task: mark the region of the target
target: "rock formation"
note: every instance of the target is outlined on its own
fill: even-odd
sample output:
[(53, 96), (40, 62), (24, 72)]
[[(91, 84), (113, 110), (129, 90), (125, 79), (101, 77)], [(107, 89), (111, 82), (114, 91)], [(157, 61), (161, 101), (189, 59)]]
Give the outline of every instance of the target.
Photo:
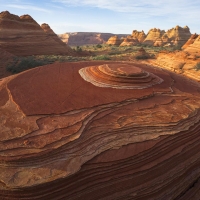
[(136, 54), (135, 53), (135, 58), (138, 59), (145, 59), (150, 58), (150, 55), (146, 52), (144, 48), (140, 48)]
[(133, 46), (139, 44), (139, 43), (138, 39), (131, 36), (127, 36), (127, 39), (126, 37), (120, 45), (121, 46)]
[(107, 44), (115, 45), (119, 46), (123, 41), (125, 39), (120, 38), (116, 35), (111, 37), (110, 37), (106, 43)]
[(182, 47), (182, 49), (184, 49), (188, 47), (190, 45), (194, 43), (194, 42), (198, 36), (198, 34), (194, 33), (196, 34), (192, 34), (190, 38), (188, 40)]
[(174, 27), (176, 28), (169, 29), (166, 33), (166, 34), (171, 42), (174, 44), (172, 45), (183, 46), (185, 44), (190, 37), (191, 36), (190, 29), (189, 30), (188, 26), (183, 27), (183, 28), (179, 26)]
[[(11, 14), (7, 11), (0, 13), (0, 47), (5, 50), (13, 54), (18, 56), (37, 55), (66, 54), (72, 54), (72, 50), (68, 46), (61, 44), (58, 37), (56, 37), (52, 30), (51, 31), (50, 26), (46, 34), (40, 26), (31, 16), (27, 15), (19, 16)], [(48, 25), (43, 25), (44, 28), (49, 26)]]
[[(199, 35), (196, 37), (195, 35), (196, 39), (195, 38), (191, 40), (191, 44), (185, 47), (184, 50), (184, 51), (194, 55), (198, 57), (200, 57), (200, 35)], [(193, 44), (192, 42), (193, 40)]]
[(163, 46), (169, 43), (170, 43), (174, 46), (180, 46), (184, 45), (189, 38), (190, 38), (191, 34), (189, 28), (186, 26), (182, 28), (183, 27), (177, 26), (175, 28), (169, 29), (166, 33), (164, 30), (156, 29), (157, 28), (150, 29), (143, 43), (145, 44), (157, 46)]
[(170, 70), (177, 73), (182, 74), (186, 76), (196, 80), (200, 82), (200, 70), (197, 70), (196, 67), (197, 63), (200, 63), (200, 58), (198, 58), (194, 55), (190, 54), (186, 52), (181, 51), (178, 51), (174, 52), (160, 52), (155, 60), (150, 60), (149, 62), (162, 68), (167, 68), (165, 69)]
[(134, 38), (137, 38), (140, 43), (141, 43), (145, 40), (146, 36), (146, 35), (143, 30), (141, 32), (136, 30), (133, 30), (132, 35), (130, 35)]
[(144, 44), (153, 45), (154, 45), (155, 42), (161, 39), (165, 32), (166, 31), (158, 29), (156, 28), (152, 28), (154, 29), (150, 29), (147, 35), (147, 36), (143, 42)]
[[(102, 44), (107, 42), (110, 37), (114, 36), (114, 34), (110, 33), (106, 33), (88, 32), (76, 32), (74, 33), (70, 33), (60, 34), (58, 35), (61, 40), (67, 44), (73, 46), (87, 45), (92, 44)], [(126, 34), (117, 34), (118, 37), (125, 37), (128, 35)]]
[[(171, 72), (144, 64), (111, 62), (100, 62), (60, 63), (33, 69), (1, 80), (0, 85), (0, 194), (1, 199), (10, 200), (47, 199), (94, 200), (136, 199), (140, 200), (155, 199), (198, 200), (199, 182), (200, 166), (200, 87), (198, 83)], [(129, 88), (124, 88), (128, 84)]]

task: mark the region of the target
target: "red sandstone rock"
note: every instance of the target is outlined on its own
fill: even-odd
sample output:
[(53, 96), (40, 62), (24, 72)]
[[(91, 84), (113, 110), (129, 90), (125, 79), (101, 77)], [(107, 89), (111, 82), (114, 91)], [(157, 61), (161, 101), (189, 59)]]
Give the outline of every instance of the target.
[[(80, 63), (59, 63), (26, 71), (19, 74), (0, 80), (0, 198), (8, 200), (49, 199), (92, 200), (100, 199), (104, 200), (127, 199), (155, 199), (164, 200), (168, 199), (185, 200), (192, 198), (198, 200), (195, 196), (200, 186), (194, 183), (199, 181), (200, 150), (200, 84), (168, 71), (142, 64), (136, 64), (113, 62), (82, 62)], [(150, 79), (154, 76), (163, 81), (152, 85)], [(137, 89), (133, 87), (145, 83), (149, 87)], [(133, 89), (123, 89), (123, 85), (128, 83)], [(94, 85), (94, 80), (98, 80), (99, 86)], [(106, 81), (109, 87), (102, 86)], [(112, 88), (113, 83), (119, 88)]]
[(139, 44), (139, 42), (137, 38), (133, 38), (132, 36), (127, 36), (127, 39), (126, 37), (120, 45), (121, 46), (133, 46)]
[(146, 36), (146, 35), (143, 30), (141, 32), (136, 30), (133, 30), (132, 35), (130, 35), (134, 38), (137, 38), (140, 43), (141, 43), (145, 40)]
[(146, 52), (144, 48), (140, 48), (137, 53), (136, 52), (135, 58), (141, 59), (146, 58), (150, 58), (150, 55)]
[[(15, 55), (21, 56), (32, 55), (39, 55), (64, 54), (68, 55), (73, 53), (71, 49), (67, 45), (62, 45), (58, 37), (54, 34), (49, 32), (46, 34), (40, 26), (32, 17), (28, 15), (24, 15), (20, 17), (16, 15), (11, 14), (7, 11), (0, 13), (0, 47), (5, 50)], [(50, 26), (49, 29), (50, 31)]]

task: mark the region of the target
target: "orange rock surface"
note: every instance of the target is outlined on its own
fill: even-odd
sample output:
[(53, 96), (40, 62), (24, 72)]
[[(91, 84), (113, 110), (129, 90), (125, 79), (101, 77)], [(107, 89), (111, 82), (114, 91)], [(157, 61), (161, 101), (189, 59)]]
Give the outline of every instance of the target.
[(127, 36), (127, 39), (126, 37), (120, 45), (121, 46), (133, 46), (139, 44), (139, 43), (138, 39), (131, 36)]
[(144, 44), (153, 45), (154, 45), (154, 44), (157, 40), (161, 39), (162, 35), (163, 36), (165, 32), (166, 31), (155, 28), (152, 28), (154, 29), (150, 29), (147, 35), (147, 36), (143, 42)]
[(145, 40), (146, 36), (146, 35), (143, 30), (141, 32), (136, 30), (134, 30), (133, 29), (131, 37), (132, 36), (133, 38), (137, 38), (140, 43), (141, 43)]
[(198, 36), (198, 34), (194, 33), (196, 34), (192, 34), (188, 41), (182, 46), (182, 49), (184, 49), (188, 47), (189, 45), (193, 44), (196, 39)]
[(119, 46), (123, 41), (124, 40), (120, 38), (116, 35), (111, 37), (110, 37), (106, 43), (107, 44), (115, 45)]
[[(97, 61), (99, 62), (60, 63), (37, 68), (9, 77), (0, 80), (0, 173), (0, 197), (6, 200), (51, 199), (89, 200), (100, 199), (104, 200), (153, 199), (165, 200), (169, 199), (184, 200), (193, 199), (198, 200), (195, 196), (199, 188), (198, 185), (200, 170), (200, 85), (196, 82), (171, 72), (144, 64)], [(127, 83), (133, 87), (128, 89), (123, 88)], [(156, 84), (152, 84), (152, 80), (156, 80)], [(113, 89), (113, 84), (119, 86)], [(143, 88), (144, 82), (148, 87)]]
[(11, 14), (7, 11), (0, 13), (0, 47), (5, 50), (13, 54), (18, 56), (37, 55), (45, 55), (64, 54), (69, 55), (67, 54), (72, 54), (72, 49), (65, 45), (62, 45), (58, 37), (50, 30), (50, 26), (46, 34), (40, 26), (31, 16), (27, 15), (19, 16)]
[(194, 38), (194, 42), (189, 45), (185, 48), (184, 47), (184, 51), (194, 55), (198, 57), (200, 57), (200, 35), (198, 35), (198, 36), (195, 40)]
[(170, 70), (177, 73), (182, 74), (195, 80), (200, 82), (200, 70), (197, 70), (196, 66), (198, 62), (199, 63), (200, 63), (200, 59), (195, 56), (194, 54), (190, 54), (184, 51), (177, 51), (175, 52), (170, 52), (172, 53), (167, 52), (163, 52), (159, 53), (156, 59), (152, 60), (149, 61), (149, 62), (162, 68), (167, 68), (165, 69)]

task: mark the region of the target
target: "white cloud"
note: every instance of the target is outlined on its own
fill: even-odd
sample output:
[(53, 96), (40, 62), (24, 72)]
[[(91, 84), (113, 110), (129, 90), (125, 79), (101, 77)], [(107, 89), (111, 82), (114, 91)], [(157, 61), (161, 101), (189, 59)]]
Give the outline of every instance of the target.
[(191, 13), (191, 15), (194, 10), (195, 12), (199, 10), (199, 7), (196, 6), (199, 5), (199, 0), (175, 0), (177, 1), (171, 0), (158, 0), (154, 1), (150, 0), (142, 0), (138, 1), (130, 0), (114, 0), (110, 1), (106, 0), (72, 0), (74, 1), (68, 0), (52, 0), (52, 2), (58, 2), (62, 3), (66, 6), (74, 6), (76, 7), (81, 6), (98, 7), (96, 8), (106, 9), (118, 12), (141, 13), (139, 14), (156, 16), (170, 14), (178, 14)]
[(30, 4), (26, 5), (12, 4), (6, 4), (8, 5), (4, 5), (7, 7), (20, 9), (29, 10), (39, 11), (49, 13), (51, 13), (51, 11), (46, 9), (31, 5)]

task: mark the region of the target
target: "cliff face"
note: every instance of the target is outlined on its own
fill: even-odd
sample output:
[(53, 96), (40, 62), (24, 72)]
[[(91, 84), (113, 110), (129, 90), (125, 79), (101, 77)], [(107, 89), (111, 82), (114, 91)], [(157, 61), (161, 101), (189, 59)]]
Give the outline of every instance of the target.
[(193, 44), (195, 40), (196, 40), (199, 35), (195, 33), (196, 34), (192, 34), (190, 38), (188, 40), (182, 47), (182, 49), (184, 49), (188, 47), (189, 45)]
[(44, 30), (40, 26), (31, 16), (27, 15), (19, 16), (11, 14), (7, 11), (0, 13), (0, 47), (5, 50), (15, 55), (22, 56), (31, 55), (64, 54), (70, 54), (71, 50), (68, 46), (61, 44), (61, 42), (48, 25), (43, 25)]
[[(108, 33), (102, 33), (84, 32), (77, 32), (73, 33), (69, 33), (61, 34), (58, 35), (61, 40), (69, 45), (74, 46), (94, 44), (102, 44), (107, 42), (110, 37), (114, 36), (114, 34)], [(118, 37), (123, 37), (127, 36), (127, 34), (117, 34)]]
[(128, 200), (132, 199), (145, 200), (173, 200), (199, 200), (200, 160), (200, 85), (196, 82), (178, 75), (174, 73), (144, 64), (124, 62), (89, 61), (91, 62), (59, 63), (32, 69), (16, 75), (2, 79), (0, 83), (0, 146), (0, 198), (7, 200), (41, 200), (46, 199), (53, 200), (57, 199), (76, 200)]
[(191, 40), (193, 41), (190, 42), (194, 42), (189, 45), (185, 47), (187, 48), (184, 48), (184, 51), (195, 55), (199, 57), (200, 55), (200, 35), (194, 37), (197, 37)]

